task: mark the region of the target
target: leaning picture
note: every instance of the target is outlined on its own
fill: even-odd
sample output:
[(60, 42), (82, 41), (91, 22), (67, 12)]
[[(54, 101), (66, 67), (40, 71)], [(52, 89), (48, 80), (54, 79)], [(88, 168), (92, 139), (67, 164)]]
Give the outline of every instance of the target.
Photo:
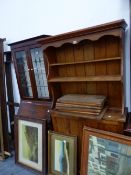
[(15, 158), (17, 163), (22, 166), (32, 169), (32, 171), (34, 171), (40, 174), (44, 174), (46, 171), (46, 154), (44, 150), (45, 147), (46, 149), (46, 139), (43, 138), (46, 138), (46, 132), (42, 132), (46, 129), (46, 122), (38, 119), (30, 119), (22, 117), (15, 117), (15, 127), (17, 132), (16, 133), (16, 143), (15, 141), (16, 153)]
[(55, 132), (49, 131), (48, 136), (48, 171), (50, 175), (52, 174), (57, 175), (76, 175), (76, 169), (77, 151), (77, 137), (75, 136), (69, 136), (60, 134)]

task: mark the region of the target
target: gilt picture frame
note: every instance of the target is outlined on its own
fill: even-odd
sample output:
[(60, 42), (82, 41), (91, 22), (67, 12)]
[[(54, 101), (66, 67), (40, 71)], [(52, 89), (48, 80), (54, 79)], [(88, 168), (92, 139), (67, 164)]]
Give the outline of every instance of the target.
[(60, 134), (56, 132), (50, 131), (48, 131), (48, 174), (51, 175), (75, 175), (77, 174), (76, 170), (77, 166), (77, 137), (75, 136), (71, 136)]
[(44, 120), (34, 119), (23, 117), (19, 116), (21, 117), (15, 117), (15, 132), (16, 130), (15, 137), (15, 147), (16, 151), (15, 158), (16, 163), (29, 169), (30, 169), (35, 172), (42, 175), (44, 174), (45, 175), (47, 171), (47, 156), (46, 152), (47, 146), (47, 138), (46, 125), (46, 121)]
[(87, 127), (84, 127), (83, 132), (82, 150), (81, 163), (81, 175), (124, 175), (122, 174), (127, 175), (131, 174), (131, 138), (126, 136), (109, 132), (95, 129)]

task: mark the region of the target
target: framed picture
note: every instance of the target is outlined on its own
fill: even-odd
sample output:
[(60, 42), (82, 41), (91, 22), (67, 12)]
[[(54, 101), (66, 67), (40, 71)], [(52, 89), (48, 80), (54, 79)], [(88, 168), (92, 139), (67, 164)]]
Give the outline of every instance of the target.
[(82, 148), (81, 167), (81, 175), (130, 175), (131, 173), (131, 138), (126, 136), (109, 132), (95, 129), (86, 127), (84, 127), (83, 134)]
[(70, 136), (64, 135), (57, 133), (49, 131), (48, 134), (48, 174), (59, 175), (76, 175), (76, 171), (77, 157), (77, 137), (75, 136)]
[(46, 152), (47, 147), (46, 146), (47, 142), (46, 140), (47, 136), (46, 127), (46, 121), (37, 119), (31, 119), (20, 117), (15, 117), (15, 136), (16, 142), (15, 140), (16, 158), (16, 163), (17, 163), (24, 166), (29, 168), (37, 172), (39, 172), (39, 174), (46, 174), (47, 165), (46, 164), (47, 161), (46, 160), (47, 157)]

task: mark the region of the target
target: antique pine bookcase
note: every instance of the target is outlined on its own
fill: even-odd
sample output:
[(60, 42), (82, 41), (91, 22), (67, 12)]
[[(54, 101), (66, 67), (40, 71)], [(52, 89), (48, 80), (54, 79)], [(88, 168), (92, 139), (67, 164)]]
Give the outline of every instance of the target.
[[(81, 151), (82, 133), (84, 125), (95, 128), (99, 129), (113, 132), (118, 133), (123, 133), (125, 121), (126, 121), (126, 112), (124, 104), (124, 69), (124, 33), (126, 26), (125, 20), (120, 20), (100, 25), (76, 31), (58, 35), (38, 40), (43, 46), (44, 52), (44, 56), (47, 60), (48, 64), (48, 82), (51, 88), (53, 100), (51, 115), (53, 127), (53, 130), (61, 133), (78, 136), (78, 161), (80, 162)], [(93, 119), (77, 114), (76, 115), (68, 112), (60, 112), (55, 109), (56, 99), (66, 94), (86, 94), (105, 95), (107, 98), (107, 104), (108, 108), (106, 112), (101, 120)], [(78, 169), (78, 173), (80, 168), (78, 162)]]

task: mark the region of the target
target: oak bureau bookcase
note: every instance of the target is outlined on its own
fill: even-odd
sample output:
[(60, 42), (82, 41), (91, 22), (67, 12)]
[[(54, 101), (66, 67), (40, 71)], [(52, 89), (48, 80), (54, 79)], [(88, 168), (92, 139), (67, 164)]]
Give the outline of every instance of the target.
[(18, 115), (26, 116), (35, 118), (39, 119), (38, 118), (42, 119), (42, 115), (44, 119), (44, 116), (50, 108), (51, 106), (51, 94), (48, 86), (46, 74), (47, 70), (47, 65), (46, 61), (43, 57), (41, 45), (37, 41), (37, 39), (44, 38), (48, 37), (48, 35), (42, 35), (40, 36), (39, 36), (20, 41), (13, 43), (9, 44), (10, 47), (11, 45), (11, 50), (14, 63), (18, 85), (21, 99), (20, 107), (18, 113)]
[[(10, 44), (14, 63), (19, 90), (21, 99), (20, 106), (17, 114), (15, 117), (15, 146), (16, 152), (15, 157), (16, 163), (20, 163), (21, 165), (36, 171), (40, 174), (46, 174), (47, 172), (47, 135), (47, 131), (50, 126), (50, 118), (51, 100), (51, 96), (50, 89), (48, 85), (46, 74), (47, 74), (47, 64), (42, 52), (41, 44), (37, 43), (37, 39), (48, 37), (47, 35), (42, 35), (37, 37), (31, 38), (21, 41)], [(25, 152), (21, 153), (19, 150), (21, 145), (24, 145), (22, 150), (26, 150), (26, 145), (25, 143), (30, 143), (32, 139), (29, 136), (27, 142), (26, 141), (26, 136), (21, 142), (20, 137), (20, 133), (24, 133), (23, 132), (22, 128), (26, 127), (29, 133), (33, 131), (32, 130), (36, 131), (36, 141), (39, 137), (43, 139), (38, 143), (39, 150), (37, 146), (35, 157), (36, 156), (37, 163), (31, 159), (27, 156), (25, 160), (20, 161), (20, 155), (25, 155)], [(30, 149), (29, 152), (33, 152), (31, 147)], [(19, 125), (22, 121), (21, 127), (20, 129)], [(37, 132), (41, 133), (38, 136)], [(34, 144), (37, 143), (34, 139)], [(31, 162), (28, 165), (27, 162)], [(28, 125), (26, 126), (25, 123)]]
[(36, 39), (44, 37), (44, 38), (49, 36), (46, 35), (42, 35), (42, 36), (32, 38), (17, 42), (10, 44), (12, 52), (13, 58), (15, 65), (16, 74), (18, 82), (20, 93), (22, 99), (36, 99), (34, 100), (40, 99), (44, 99), (49, 98), (49, 94), (46, 76), (46, 67), (47, 65), (44, 59), (42, 54), (41, 45), (36, 42)]
[[(126, 112), (124, 102), (125, 97), (124, 94), (124, 50), (124, 33), (126, 26), (125, 20), (119, 20), (113, 22), (100, 25), (97, 26), (58, 35), (38, 40), (43, 46), (44, 56), (47, 60), (48, 64), (48, 82), (50, 86), (52, 94), (53, 102), (53, 107), (51, 113), (52, 122), (53, 126), (53, 130), (60, 133), (71, 135), (77, 135), (78, 139), (78, 161), (80, 163), (82, 133), (84, 125), (98, 129), (109, 131), (117, 133), (123, 133), (125, 121), (126, 121)], [(62, 112), (56, 109), (56, 103), (57, 99), (67, 94), (78, 94), (99, 95), (103, 95), (107, 97), (107, 109), (102, 119), (101, 120), (80, 114), (76, 114), (69, 112)], [(79, 172), (80, 167), (78, 162), (78, 170)]]

